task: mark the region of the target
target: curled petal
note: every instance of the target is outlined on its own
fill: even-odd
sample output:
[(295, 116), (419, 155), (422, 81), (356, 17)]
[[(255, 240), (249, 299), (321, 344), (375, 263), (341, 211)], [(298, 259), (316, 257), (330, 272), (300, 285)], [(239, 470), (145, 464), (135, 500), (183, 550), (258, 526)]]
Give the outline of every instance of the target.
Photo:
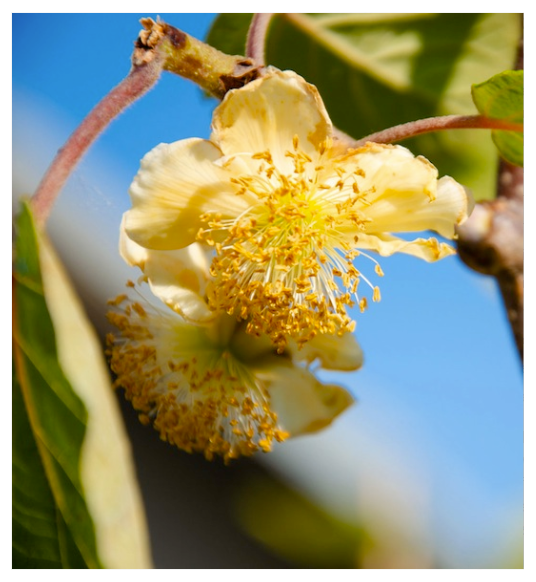
[(377, 144), (370, 144), (366, 150), (357, 157), (359, 167), (366, 175), (358, 182), (362, 191), (367, 191), (366, 200), (368, 205), (364, 211), (368, 220), (365, 228), (367, 233), (412, 232), (432, 230), (447, 238), (453, 238), (455, 225), (465, 221), (472, 208), (472, 198), (465, 188), (447, 176), (437, 181), (437, 169), (423, 157), (414, 157), (409, 150), (400, 146), (388, 146)]
[(130, 238), (144, 247), (157, 250), (169, 250), (182, 248), (194, 242), (202, 224), (200, 217), (208, 211), (224, 218), (235, 218), (250, 205), (244, 196), (236, 196), (237, 186), (230, 181), (231, 176), (226, 169), (214, 163), (222, 156), (218, 147), (209, 141), (193, 138), (169, 144), (160, 144), (143, 158), (140, 169), (130, 188), (132, 209), (125, 213), (125, 229)]
[(433, 262), (456, 253), (456, 251), (449, 245), (445, 243), (441, 243), (435, 238), (418, 238), (411, 241), (407, 241), (388, 234), (379, 233), (377, 234), (358, 234), (359, 248), (362, 249), (372, 250), (383, 256), (389, 256), (397, 252), (408, 254), (424, 260), (428, 262)]
[[(183, 316), (186, 320), (196, 323), (206, 323), (215, 319), (216, 315), (208, 306), (202, 291), (207, 281), (200, 281), (199, 272), (190, 266), (186, 266), (189, 261), (181, 257), (172, 256), (182, 251), (149, 251), (149, 259), (146, 264), (145, 274), (147, 275), (152, 292), (167, 305), (172, 309)], [(182, 260), (183, 266), (180, 270), (176, 270)], [(187, 250), (191, 250), (190, 246)]]
[[(470, 190), (461, 185), (449, 176), (444, 176), (438, 181), (436, 197), (436, 201), (438, 205), (443, 207), (443, 215), (446, 219), (450, 214), (452, 222), (448, 224), (444, 224), (442, 230), (433, 229), (448, 238), (453, 238), (454, 234), (453, 230), (455, 226), (464, 223), (471, 214), (475, 206), (475, 202)], [(454, 217), (456, 211), (454, 209), (458, 210)]]
[(355, 337), (352, 333), (344, 333), (342, 336), (329, 334), (320, 334), (313, 338), (298, 349), (297, 345), (293, 342), (289, 342), (289, 348), (293, 356), (296, 361), (304, 361), (311, 363), (318, 360), (322, 369), (331, 370), (351, 371), (359, 369), (363, 364), (363, 353)]
[(161, 300), (172, 309), (183, 316), (186, 320), (198, 323), (206, 323), (213, 320), (216, 316), (214, 312), (210, 310), (205, 299), (205, 293), (209, 275), (209, 265), (207, 254), (199, 243), (195, 243), (184, 249), (176, 251), (160, 251), (145, 249), (130, 239), (122, 226), (120, 233), (120, 254), (129, 265), (139, 267), (145, 274), (152, 292)]
[(126, 215), (123, 215), (123, 217), (120, 228), (119, 245), (119, 251), (121, 256), (128, 265), (138, 267), (143, 271), (145, 267), (145, 263), (147, 259), (148, 251), (146, 248), (141, 246), (128, 237), (125, 230)]
[(293, 167), (292, 161), (286, 154), (292, 147), (294, 136), (298, 137), (300, 149), (313, 159), (317, 159), (319, 147), (332, 134), (332, 126), (325, 108), (317, 89), (293, 72), (271, 69), (266, 75), (238, 90), (230, 91), (214, 113), (212, 139), (219, 145), (226, 156), (247, 152), (255, 154), (269, 150), (277, 168), (284, 173), (292, 171)]
[(258, 377), (265, 381), (270, 399), (272, 409), (277, 415), (279, 425), (292, 436), (315, 432), (327, 426), (350, 405), (354, 402), (352, 396), (340, 386), (323, 384), (308, 370), (288, 365), (279, 365), (275, 364), (258, 371)]

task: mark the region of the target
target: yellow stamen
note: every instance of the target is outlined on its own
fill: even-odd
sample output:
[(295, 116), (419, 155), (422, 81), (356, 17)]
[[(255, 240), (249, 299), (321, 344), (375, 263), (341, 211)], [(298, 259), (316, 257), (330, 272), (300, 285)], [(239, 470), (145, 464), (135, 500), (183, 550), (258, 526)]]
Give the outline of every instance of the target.
[[(245, 188), (258, 201), (237, 219), (219, 220), (209, 213), (201, 218), (208, 228), (202, 229), (197, 239), (215, 246), (216, 254), (210, 267), (214, 281), (208, 291), (210, 307), (248, 320), (247, 330), (256, 336), (266, 332), (281, 353), (285, 348), (288, 336), (292, 336), (300, 344), (319, 333), (342, 334), (350, 329), (352, 322), (346, 311), (358, 299), (356, 292), (360, 274), (350, 262), (358, 254), (356, 247), (357, 240), (345, 240), (337, 230), (350, 224), (360, 229), (369, 220), (359, 210), (362, 198), (367, 194), (356, 189), (355, 176), (363, 173), (352, 160), (353, 152), (338, 159), (322, 154), (321, 159), (314, 162), (301, 150), (296, 136), (293, 141), (293, 150), (285, 153), (294, 161), (294, 171), (287, 175), (281, 174), (267, 151), (252, 156), (264, 162), (255, 174), (230, 178), (232, 182)], [(337, 180), (324, 182), (322, 176), (336, 176)], [(222, 242), (214, 245), (214, 239)]]
[[(263, 385), (246, 365), (234, 355), (231, 349), (221, 345), (221, 338), (214, 339), (205, 328), (188, 324), (173, 312), (161, 311), (151, 305), (132, 301), (107, 314), (108, 319), (119, 331), (118, 336), (108, 335), (107, 342), (111, 368), (116, 375), (115, 387), (123, 387), (126, 396), (140, 413), (139, 418), (144, 425), (152, 423), (159, 432), (162, 439), (188, 452), (203, 452), (208, 460), (221, 455), (226, 462), (239, 456), (248, 456), (259, 450), (269, 451), (274, 441), (279, 442), (287, 438), (289, 434), (279, 428), (276, 414), (271, 410), (269, 397)], [(126, 303), (125, 298), (111, 302), (115, 305)], [(238, 325), (231, 320), (230, 325)]]

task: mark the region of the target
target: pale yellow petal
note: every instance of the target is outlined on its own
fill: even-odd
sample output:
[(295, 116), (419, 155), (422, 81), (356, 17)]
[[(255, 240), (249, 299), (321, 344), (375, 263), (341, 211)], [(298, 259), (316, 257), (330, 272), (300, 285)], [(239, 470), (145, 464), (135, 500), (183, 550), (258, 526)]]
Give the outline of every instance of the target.
[(120, 227), (119, 246), (119, 251), (121, 256), (128, 265), (138, 267), (143, 271), (147, 257), (148, 249), (139, 245), (129, 238), (125, 231), (126, 213), (123, 216)]
[(144, 247), (159, 250), (171, 250), (185, 247), (195, 241), (197, 233), (203, 224), (199, 218), (206, 212), (220, 214), (224, 218), (237, 218), (250, 204), (245, 196), (236, 196), (237, 187), (230, 182), (231, 175), (226, 169), (215, 163), (221, 156), (221, 151), (211, 142), (199, 139), (188, 139), (170, 144), (160, 144), (143, 158), (140, 169), (130, 188), (130, 194), (133, 208), (125, 213), (125, 226), (128, 237)]
[(213, 320), (216, 316), (215, 312), (209, 309), (205, 296), (205, 291), (208, 279), (207, 275), (208, 265), (206, 261), (200, 269), (200, 265), (203, 255), (199, 250), (199, 245), (193, 244), (186, 248), (178, 251), (149, 251), (144, 271), (148, 279), (151, 291), (172, 309), (182, 315), (186, 320), (198, 323), (206, 323)]
[(215, 311), (210, 310), (205, 299), (206, 287), (209, 277), (209, 260), (206, 252), (199, 243), (195, 243), (186, 248), (175, 251), (158, 251), (144, 248), (130, 239), (126, 234), (123, 221), (120, 232), (120, 254), (128, 264), (139, 267), (145, 274), (152, 292), (169, 307), (183, 316), (186, 320), (198, 323), (206, 323), (212, 321), (216, 316)]
[(162, 277), (155, 279), (149, 279), (149, 284), (152, 292), (167, 305), (172, 309), (184, 317), (185, 320), (198, 324), (206, 324), (211, 322), (215, 319), (216, 315), (214, 311), (210, 310), (205, 300), (199, 294), (185, 286), (182, 286), (183, 282), (170, 279), (167, 283)]
[(433, 262), (456, 253), (455, 249), (448, 244), (439, 242), (436, 238), (418, 238), (411, 241), (407, 241), (388, 234), (379, 233), (377, 234), (363, 234), (359, 233), (358, 238), (357, 246), (361, 249), (373, 250), (383, 256), (389, 256), (397, 252), (408, 254), (424, 260), (428, 262)]
[[(449, 215), (453, 219), (455, 225), (460, 225), (466, 221), (473, 211), (475, 204), (471, 191), (460, 184), (449, 176), (444, 176), (438, 182), (436, 194), (436, 203), (444, 208), (443, 217)], [(436, 228), (432, 229), (449, 238), (453, 238), (454, 232), (447, 229), (446, 223), (444, 227), (441, 231)], [(448, 235), (442, 234), (448, 231), (453, 233)]]
[(361, 191), (367, 192), (365, 205), (363, 211), (368, 220), (365, 225), (366, 233), (413, 232), (432, 230), (447, 238), (454, 237), (454, 226), (464, 221), (472, 208), (472, 198), (465, 188), (448, 176), (437, 181), (437, 169), (423, 157), (415, 157), (406, 149), (400, 146), (385, 146), (374, 144), (356, 158), (359, 167), (366, 175), (357, 180)]
[(311, 363), (318, 360), (323, 369), (347, 371), (357, 370), (363, 365), (363, 353), (355, 337), (352, 333), (345, 333), (341, 336), (326, 334), (319, 334), (299, 348), (293, 341), (289, 342), (289, 346), (296, 361), (304, 361)]
[(271, 408), (277, 414), (278, 422), (282, 429), (289, 432), (292, 437), (301, 434), (315, 432), (327, 426), (354, 401), (351, 395), (343, 388), (339, 386), (321, 384), (312, 373), (305, 369), (295, 367), (290, 364), (285, 366), (274, 364), (257, 373), (266, 384), (271, 401)]
[(300, 149), (313, 159), (317, 159), (319, 145), (331, 135), (332, 126), (320, 96), (316, 88), (294, 73), (289, 71), (283, 72), (272, 69), (263, 77), (227, 94), (221, 105), (215, 110), (213, 121), (213, 132), (212, 139), (219, 145), (226, 156), (248, 152), (254, 154), (269, 150), (278, 169), (286, 174), (293, 170), (293, 162), (285, 153), (293, 150), (293, 137), (298, 136)]

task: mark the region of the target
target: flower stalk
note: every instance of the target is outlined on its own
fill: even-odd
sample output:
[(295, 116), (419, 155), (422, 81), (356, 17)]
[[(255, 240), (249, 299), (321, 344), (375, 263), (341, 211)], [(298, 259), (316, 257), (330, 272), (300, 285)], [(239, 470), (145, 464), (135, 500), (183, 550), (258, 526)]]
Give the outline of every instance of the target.
[(248, 32), (246, 44), (246, 55), (254, 60), (259, 66), (263, 66), (266, 64), (265, 57), (266, 39), (269, 25), (274, 15), (273, 13), (256, 13), (253, 17)]
[(523, 132), (523, 124), (513, 122), (506, 120), (489, 118), (481, 115), (449, 115), (422, 119), (399, 125), (377, 132), (355, 141), (350, 138), (351, 142), (351, 147), (360, 147), (364, 145), (368, 142), (383, 143), (393, 143), (401, 141), (423, 134), (442, 130), (461, 129), (487, 129), (508, 131)]
[(131, 104), (153, 87), (164, 70), (180, 75), (195, 82), (207, 92), (221, 99), (228, 90), (242, 86), (260, 75), (260, 68), (250, 59), (240, 56), (229, 56), (163, 22), (155, 22), (149, 18), (140, 20), (143, 28), (138, 37), (132, 57), (132, 68), (128, 76), (97, 104), (59, 151), (37, 188), (31, 202), (36, 221), (40, 226), (45, 224), (55, 201), (70, 175), (94, 141), (115, 118)]
[(161, 73), (164, 59), (156, 52), (153, 58), (142, 64), (133, 67), (128, 76), (107, 95), (101, 100), (83, 121), (60, 150), (46, 172), (33, 196), (31, 203), (36, 221), (39, 225), (44, 225), (50, 213), (55, 200), (72, 172), (91, 145), (112, 120), (120, 114), (123, 110), (149, 90), (157, 81)]

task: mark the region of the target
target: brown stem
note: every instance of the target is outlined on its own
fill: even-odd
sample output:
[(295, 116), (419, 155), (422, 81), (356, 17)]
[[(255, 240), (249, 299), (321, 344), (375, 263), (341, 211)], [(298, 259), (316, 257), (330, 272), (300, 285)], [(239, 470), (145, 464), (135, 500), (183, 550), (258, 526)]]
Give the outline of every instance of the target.
[(494, 219), (495, 225), (501, 220), (501, 227), (505, 228), (504, 222), (508, 227), (508, 246), (503, 239), (502, 253), (504, 257), (502, 268), (496, 276), (499, 284), (507, 313), (522, 362), (523, 360), (524, 330), (523, 325), (524, 303), (524, 256), (523, 252), (524, 226), (524, 204), (523, 189), (524, 173), (523, 168), (511, 165), (506, 162), (501, 162), (499, 173), (499, 195), (496, 203), (502, 203), (502, 210)]
[(31, 201), (32, 208), (38, 225), (44, 225), (49, 215), (55, 200), (71, 173), (90, 146), (98, 136), (116, 116), (153, 86), (160, 76), (164, 59), (160, 57), (155, 57), (148, 62), (133, 68), (128, 76), (105, 97), (101, 101), (88, 115), (59, 151), (40, 183)]
[(458, 228), (458, 249), (460, 257), (467, 265), (478, 272), (495, 277), (498, 282), (520, 356), (523, 361), (523, 310), (524, 304), (523, 281), (523, 169), (502, 160), (499, 168), (498, 187), (498, 197), (494, 200), (477, 204), (470, 218)]
[(352, 140), (351, 147), (360, 147), (364, 145), (368, 142), (385, 143), (391, 143), (401, 141), (422, 134), (442, 130), (470, 128), (502, 130), (507, 131), (523, 132), (523, 124), (516, 123), (504, 120), (489, 118), (479, 115), (464, 116), (458, 115), (448, 115), (450, 116), (433, 117), (419, 120), (395, 126), (367, 136), (356, 141)]
[(144, 28), (138, 38), (133, 58), (133, 63), (141, 63), (151, 56), (156, 47), (165, 54), (166, 58), (163, 68), (168, 71), (193, 81), (203, 89), (217, 98), (222, 99), (228, 90), (241, 87), (259, 76), (261, 68), (252, 59), (241, 56), (230, 56), (170, 25), (160, 21), (156, 22), (149, 18), (144, 18), (140, 21)]
[(254, 60), (257, 65), (261, 66), (265, 66), (265, 56), (266, 38), (269, 25), (274, 14), (272, 13), (256, 13), (253, 16), (248, 32), (246, 44), (246, 56)]

